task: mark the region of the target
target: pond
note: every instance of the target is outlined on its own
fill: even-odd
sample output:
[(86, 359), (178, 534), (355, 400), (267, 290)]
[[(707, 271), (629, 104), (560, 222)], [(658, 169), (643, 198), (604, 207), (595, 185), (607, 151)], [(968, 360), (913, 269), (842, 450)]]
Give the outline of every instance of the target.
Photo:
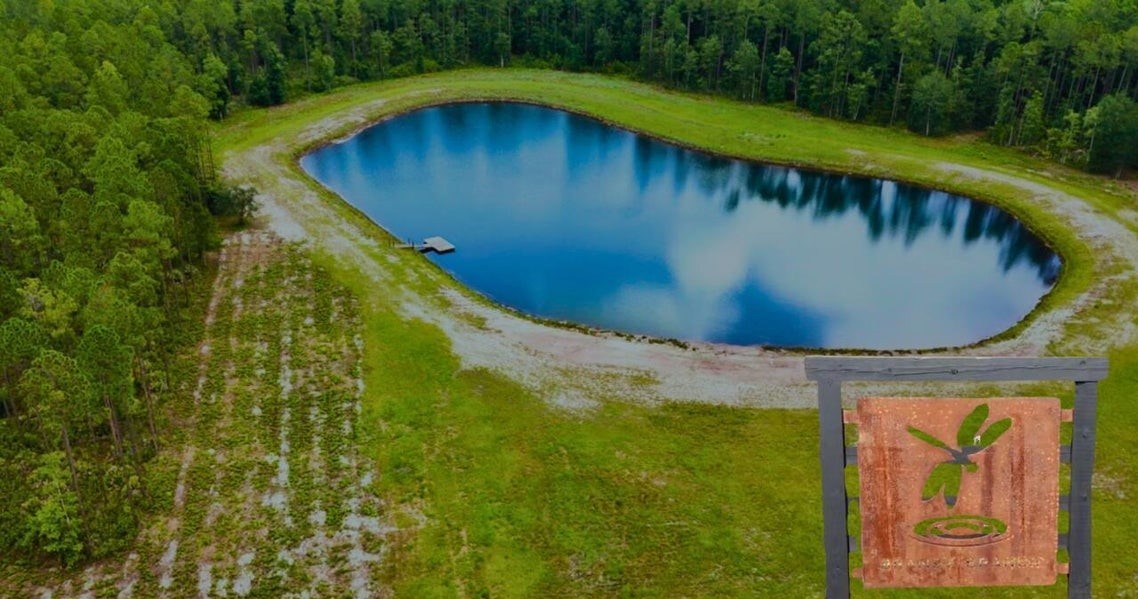
[(447, 238), (458, 251), (428, 257), (465, 284), (497, 302), (532, 315), (635, 334), (740, 345), (827, 348), (912, 349), (970, 344), (1001, 332), (1026, 315), (1055, 282), (1061, 267), (1058, 256), (1006, 211), (967, 198), (886, 180), (812, 172), (724, 158), (678, 147), (567, 112), (523, 104), (495, 102), (430, 107), (381, 122), (340, 143), (325, 146), (301, 158), (306, 171), (400, 239)]

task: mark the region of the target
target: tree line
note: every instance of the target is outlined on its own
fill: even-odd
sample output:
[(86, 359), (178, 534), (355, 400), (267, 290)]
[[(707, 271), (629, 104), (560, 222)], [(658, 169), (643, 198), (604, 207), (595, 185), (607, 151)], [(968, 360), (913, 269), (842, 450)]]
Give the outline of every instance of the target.
[[(1024, 148), (1065, 163), (1113, 174), (1138, 163), (1138, 3), (1126, 0), (268, 0), (182, 0), (143, 10), (202, 76), (195, 90), (210, 100), (212, 117), (223, 118), (234, 95), (256, 105), (278, 104), (291, 96), (356, 81), (401, 76), (469, 65), (517, 65), (617, 73), (681, 89), (729, 95), (745, 101), (787, 103), (830, 117), (887, 125), (903, 124), (924, 136), (985, 129), (993, 143)], [(103, 0), (126, 14), (128, 3)]]
[(0, 169), (0, 555), (52, 556), (66, 563), (106, 554), (134, 540), (140, 514), (150, 503), (146, 465), (161, 444), (163, 423), (159, 407), (171, 384), (172, 353), (192, 337), (193, 324), (183, 317), (206, 252), (218, 244), (216, 217), (251, 207), (252, 190), (232, 190), (217, 183), (203, 127), (210, 111), (200, 64), (180, 50), (163, 30), (160, 15), (131, 2), (0, 3)]

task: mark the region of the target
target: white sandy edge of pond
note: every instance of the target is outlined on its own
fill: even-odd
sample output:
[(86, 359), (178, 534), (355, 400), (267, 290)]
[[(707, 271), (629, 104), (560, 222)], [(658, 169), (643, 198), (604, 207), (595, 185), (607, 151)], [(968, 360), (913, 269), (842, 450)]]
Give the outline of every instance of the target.
[[(445, 299), (422, 297), (402, 286), (391, 274), (391, 265), (424, 259), (415, 253), (388, 247), (374, 229), (365, 231), (333, 210), (316, 190), (317, 183), (299, 179), (289, 167), (289, 144), (281, 140), (223, 156), (224, 174), (233, 183), (255, 185), (260, 192), (260, 222), (286, 240), (307, 242), (359, 269), (376, 283), (377, 292), (396, 299), (404, 315), (434, 324), (446, 334), (463, 368), (485, 368), (503, 373), (552, 404), (572, 411), (586, 410), (610, 398), (651, 403), (684, 401), (737, 406), (802, 408), (816, 405), (816, 387), (805, 379), (802, 355), (771, 349), (696, 343), (687, 347), (544, 325), (475, 299), (456, 282), (426, 266), (410, 269), (412, 277), (429, 277)], [(950, 175), (1014, 186), (1053, 213), (1060, 215), (1094, 251), (1100, 272), (1121, 262), (1123, 275), (1097, 278), (1092, 287), (1070, 303), (1039, 315), (1014, 338), (945, 354), (997, 356), (1038, 356), (1054, 341), (1064, 339), (1064, 347), (1083, 355), (1098, 355), (1135, 337), (1133, 307), (1121, 308), (1118, 323), (1094, 323), (1083, 317), (1084, 308), (1109, 299), (1119, 277), (1133, 277), (1138, 271), (1138, 238), (1120, 222), (1098, 212), (1079, 198), (1017, 176), (948, 163), (935, 165)], [(310, 124), (299, 138), (301, 143), (325, 137), (348, 126), (363, 126), (384, 101), (377, 100)], [(902, 392), (898, 385), (863, 385), (852, 387), (857, 395)], [(1075, 341), (1067, 332), (1067, 326), (1079, 321), (1093, 332)], [(906, 385), (902, 391), (915, 394), (932, 386)], [(935, 393), (951, 392), (953, 386), (937, 385)]]

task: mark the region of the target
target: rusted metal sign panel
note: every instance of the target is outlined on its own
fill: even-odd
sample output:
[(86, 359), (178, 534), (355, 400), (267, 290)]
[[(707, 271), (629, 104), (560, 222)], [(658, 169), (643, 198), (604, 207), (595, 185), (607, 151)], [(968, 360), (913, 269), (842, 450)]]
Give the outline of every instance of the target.
[(982, 586), (995, 585), (1050, 585), (1056, 582), (1060, 404), (1056, 398), (998, 398), (972, 399), (912, 398), (862, 398), (857, 403), (862, 561), (862, 577), (866, 587)]

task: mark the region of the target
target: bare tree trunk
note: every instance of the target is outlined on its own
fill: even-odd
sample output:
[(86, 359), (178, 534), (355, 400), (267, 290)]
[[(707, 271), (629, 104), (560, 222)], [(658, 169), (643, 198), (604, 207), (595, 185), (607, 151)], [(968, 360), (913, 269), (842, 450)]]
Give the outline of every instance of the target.
[(68, 462), (72, 485), (72, 489), (78, 496), (79, 491), (77, 469), (66, 425), (61, 426), (61, 436)]
[(803, 61), (805, 39), (805, 35), (803, 32), (800, 36), (800, 41), (794, 76), (794, 92), (793, 101), (795, 106), (798, 106), (799, 102), (799, 98), (800, 78)]
[[(768, 49), (768, 45), (770, 29), (769, 24), (764, 24), (764, 32), (761, 55), (760, 68), (758, 80), (756, 85), (759, 91), (763, 91), (763, 97), (766, 97), (764, 84), (765, 74), (765, 68)], [(754, 99), (754, 92), (752, 92), (752, 99)]]
[[(86, 515), (86, 510), (79, 489), (77, 468), (66, 425), (61, 426), (62, 439), (70, 470), (72, 490), (75, 496), (78, 507), (81, 528), (82, 528), (84, 541), (91, 539), (89, 520)], [(89, 550), (88, 543), (83, 542), (83, 551), (85, 555), (89, 555)]]
[(650, 66), (654, 55), (654, 24), (655, 20), (654, 9), (653, 10), (653, 14), (650, 14), (649, 19), (649, 28), (648, 51), (648, 59)]
[[(139, 446), (138, 434), (133, 422), (128, 419), (123, 421), (123, 434), (125, 445), (129, 450), (130, 460), (132, 466), (141, 481), (144, 475), (142, 450)], [(141, 485), (140, 489), (144, 497), (149, 497), (146, 485)]]
[(148, 427), (151, 435), (151, 441), (153, 448), (157, 451), (160, 446), (156, 427), (154, 419), (154, 404), (145, 366), (144, 361), (141, 357), (136, 357), (136, 365), (138, 372), (138, 378), (143, 388), (146, 407)]
[(1094, 98), (1096, 94), (1097, 85), (1100, 72), (1100, 68), (1096, 66), (1094, 74), (1090, 88), (1090, 93), (1088, 94), (1087, 101), (1086, 110), (1092, 107), (1094, 102)]
[(1054, 107), (1056, 101), (1061, 93), (1063, 80), (1062, 61), (1062, 56), (1060, 56), (1053, 62), (1054, 74), (1049, 76), (1045, 88), (1045, 93), (1052, 85), (1052, 81), (1054, 81), (1054, 90), (1049, 96), (1045, 94), (1045, 114), (1050, 114)]
[(124, 457), (123, 448), (123, 439), (121, 426), (112, 401), (109, 395), (103, 395), (103, 401), (109, 415), (113, 442), (114, 442), (115, 454), (116, 458), (121, 461)]
[[(9, 397), (4, 400), (6, 413), (9, 418), (16, 418), (19, 416), (16, 403), (13, 398)], [(11, 373), (8, 367), (3, 367), (3, 374), (6, 388), (12, 389), (14, 386)], [(14, 421), (18, 423), (18, 419)]]
[(311, 92), (310, 66), (309, 63), (309, 58), (307, 48), (307, 35), (302, 33), (302, 43), (305, 67), (305, 89)]
[(890, 121), (890, 126), (894, 125), (899, 105), (899, 101), (905, 54), (902, 52), (900, 56), (897, 79), (895, 86), (895, 91)]

